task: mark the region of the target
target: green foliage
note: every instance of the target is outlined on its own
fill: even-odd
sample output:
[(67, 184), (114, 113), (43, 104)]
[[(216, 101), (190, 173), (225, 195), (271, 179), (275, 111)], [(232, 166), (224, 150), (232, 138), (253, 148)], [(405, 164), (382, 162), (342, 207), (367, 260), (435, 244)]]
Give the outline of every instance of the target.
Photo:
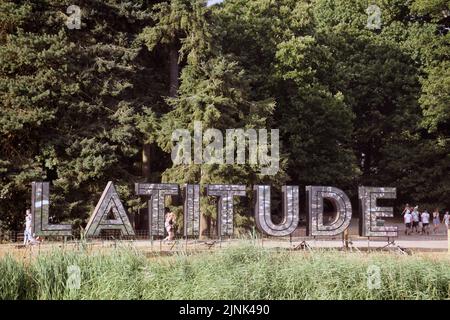
[(420, 101), (424, 112), (423, 124), (432, 132), (441, 131), (448, 137), (450, 133), (450, 60), (447, 60), (434, 67), (428, 68), (428, 77), (423, 82), (423, 93)]
[[(27, 264), (9, 257), (0, 261), (1, 276), (0, 281), (0, 299), (184, 299), (237, 299), (266, 300), (289, 299), (301, 300), (306, 299), (381, 299), (385, 300), (422, 299), (440, 300), (449, 298), (450, 269), (448, 258), (432, 259), (421, 256), (400, 256), (387, 253), (347, 253), (334, 251), (298, 252), (276, 252), (243, 245), (235, 248), (229, 248), (218, 251), (191, 255), (180, 254), (170, 257), (155, 257), (148, 259), (129, 248), (118, 248), (109, 253), (94, 253), (57, 251), (45, 254)], [(67, 268), (72, 265), (79, 267), (81, 272), (80, 288), (71, 290), (66, 285), (68, 278)], [(368, 267), (375, 265), (380, 268), (381, 281), (379, 289), (368, 288)]]
[(211, 35), (206, 22), (204, 18), (207, 13), (205, 5), (205, 0), (173, 0), (173, 1), (157, 3), (152, 8), (152, 18), (156, 23), (154, 26), (146, 27), (138, 37), (148, 46), (149, 50), (153, 50), (157, 44), (162, 44), (172, 46), (177, 46), (178, 42), (182, 44), (179, 50), (181, 53), (180, 61), (186, 54), (193, 61), (197, 60), (209, 47), (208, 39)]
[[(13, 228), (20, 228), (23, 213), (29, 198), (30, 182), (34, 180), (52, 180), (52, 209), (58, 212), (57, 219), (87, 218), (108, 180), (130, 184), (138, 176), (135, 163), (139, 161), (140, 145), (152, 135), (151, 126), (136, 126), (144, 118), (151, 119), (153, 112), (160, 112), (162, 89), (157, 86), (149, 92), (144, 82), (153, 82), (155, 66), (149, 58), (142, 56), (144, 49), (134, 43), (138, 32), (149, 22), (145, 2), (123, 4), (119, 1), (108, 1), (82, 4), (82, 30), (70, 30), (66, 27), (64, 13), (69, 3), (48, 0), (33, 4), (27, 1), (13, 5), (11, 1), (3, 4), (11, 13), (11, 19), (0, 48), (0, 94), (1, 104), (0, 129), (1, 153), (0, 216)], [(124, 192), (129, 197), (133, 188), (129, 188)]]
[[(404, 201), (448, 208), (450, 184), (447, 175), (450, 159), (449, 129), (450, 125), (449, 0), (388, 0), (384, 1), (350, 0), (337, 1), (327, 0), (227, 0), (221, 5), (206, 7), (204, 0), (138, 1), (126, 2), (116, 0), (80, 1), (82, 30), (69, 30), (66, 26), (66, 9), (72, 2), (51, 0), (31, 1), (0, 1), (0, 218), (2, 228), (18, 229), (22, 227), (23, 212), (29, 205), (30, 182), (36, 180), (52, 181), (52, 211), (57, 214), (56, 220), (86, 221), (108, 179), (116, 182), (119, 192), (133, 212), (142, 205), (133, 195), (132, 183), (139, 181), (190, 183), (235, 183), (251, 185), (256, 183), (334, 185), (355, 196), (356, 185), (380, 185), (397, 187), (399, 207)], [(170, 161), (172, 131), (176, 128), (193, 130), (194, 121), (201, 121), (204, 129), (253, 128), (280, 129), (281, 159), (279, 175), (260, 177), (258, 165), (173, 165)], [(381, 30), (366, 29), (368, 4), (377, 4), (381, 10)], [(252, 207), (252, 199), (237, 203), (237, 225), (249, 225)], [(150, 146), (151, 177), (141, 173), (143, 145)], [(214, 217), (215, 209), (210, 199), (203, 199), (203, 212)]]

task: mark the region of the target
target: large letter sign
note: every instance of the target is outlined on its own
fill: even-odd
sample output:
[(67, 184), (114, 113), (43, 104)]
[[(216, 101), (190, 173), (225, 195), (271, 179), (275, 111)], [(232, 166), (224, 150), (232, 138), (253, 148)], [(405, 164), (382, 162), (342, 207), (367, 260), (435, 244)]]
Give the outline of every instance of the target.
[[(352, 207), (348, 196), (340, 189), (329, 186), (306, 186), (307, 219), (306, 236), (335, 236), (343, 232), (349, 227), (352, 216)], [(274, 223), (271, 214), (271, 187), (267, 185), (255, 185), (254, 189), (256, 197), (254, 212), (257, 228), (262, 232), (270, 236), (279, 237), (291, 235), (297, 228), (299, 223), (299, 186), (282, 186), (282, 211), (283, 217), (279, 223)], [(380, 207), (376, 204), (378, 199), (396, 199), (396, 188), (381, 188), (359, 186), (360, 219), (359, 234), (365, 237), (398, 237), (397, 227), (385, 225), (379, 218), (388, 217), (393, 217), (393, 207)], [(135, 232), (129, 220), (124, 207), (112, 182), (108, 183), (87, 224), (85, 233), (85, 237), (93, 237), (101, 235), (102, 230), (111, 229), (120, 230), (123, 236), (135, 236)], [(179, 185), (167, 183), (135, 183), (135, 194), (148, 197), (148, 228), (150, 237), (165, 235), (165, 197), (179, 195)], [(32, 232), (37, 235), (44, 236), (72, 236), (72, 226), (67, 224), (50, 224), (49, 219), (49, 182), (32, 182)], [(246, 185), (211, 184), (206, 186), (206, 195), (218, 197), (217, 206), (217, 223), (219, 236), (233, 236), (233, 197), (246, 195)], [(198, 237), (200, 233), (200, 184), (185, 184), (183, 188), (184, 214), (184, 237)], [(330, 201), (336, 213), (336, 218), (330, 223), (324, 223), (324, 201)]]
[(283, 200), (283, 219), (281, 223), (277, 224), (273, 223), (271, 215), (271, 203), (270, 186), (264, 185), (255, 185), (254, 189), (256, 193), (255, 216), (256, 224), (259, 230), (271, 236), (287, 236), (294, 232), (298, 225), (299, 219), (299, 186), (282, 186)]
[(49, 182), (32, 182), (32, 198), (31, 203), (32, 225), (32, 233), (38, 236), (53, 236), (57, 235), (62, 236), (72, 236), (72, 226), (69, 224), (49, 224)]
[(377, 207), (377, 199), (396, 199), (396, 188), (372, 187), (364, 187), (359, 187), (358, 191), (360, 203), (360, 235), (368, 237), (398, 237), (398, 232), (397, 227), (380, 225), (377, 225), (378, 218), (385, 217), (393, 217), (393, 208), (389, 207)]
[[(110, 181), (103, 192), (87, 225), (85, 233), (86, 237), (93, 236), (99, 236), (102, 230), (121, 230), (123, 236), (134, 236), (135, 234), (121, 201), (115, 189), (113, 182)], [(114, 219), (109, 219), (108, 215), (111, 213)]]
[(233, 196), (245, 196), (245, 185), (207, 185), (207, 196), (218, 196), (218, 209), (217, 218), (219, 229), (219, 234), (222, 236), (233, 236)]
[[(306, 186), (308, 206), (308, 219), (307, 236), (332, 236), (340, 234), (346, 229), (347, 229), (350, 223), (352, 214), (352, 209), (350, 201), (345, 193), (341, 190), (333, 187), (313, 186)], [(337, 218), (329, 225), (325, 225), (323, 220), (324, 208), (324, 199), (330, 200), (336, 210)]]
[(195, 185), (190, 184), (186, 184), (184, 190), (185, 194), (184, 199), (184, 236), (199, 236), (200, 224), (200, 185), (195, 184)]
[(144, 195), (150, 197), (148, 202), (149, 220), (149, 230), (150, 236), (164, 236), (165, 232), (164, 224), (165, 222), (165, 206), (164, 201), (166, 196), (173, 195), (178, 195), (179, 191), (178, 184), (159, 184), (135, 183), (136, 195)]

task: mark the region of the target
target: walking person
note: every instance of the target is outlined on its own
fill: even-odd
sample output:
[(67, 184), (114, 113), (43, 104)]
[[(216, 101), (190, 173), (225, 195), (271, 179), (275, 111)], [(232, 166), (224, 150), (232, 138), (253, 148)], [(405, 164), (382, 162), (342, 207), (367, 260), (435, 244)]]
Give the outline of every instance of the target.
[(449, 233), (450, 221), (450, 216), (449, 211), (446, 211), (443, 217), (443, 221), (446, 226), (447, 234)]
[(171, 212), (167, 209), (166, 208), (167, 213), (165, 219), (165, 227), (168, 234), (168, 236), (163, 240), (174, 240), (175, 238), (175, 227), (176, 215), (172, 212)]
[(25, 221), (24, 240), (23, 244), (26, 245), (33, 242), (32, 231), (32, 218), (31, 213), (29, 209), (26, 210)]
[(430, 215), (426, 209), (422, 212), (421, 216), (422, 224), (422, 234), (426, 234), (424, 233), (426, 232), (428, 236), (429, 234), (429, 227)]
[(418, 210), (418, 206), (415, 206), (411, 214), (412, 214), (412, 230), (416, 232), (417, 233), (419, 233), (419, 229), (420, 215)]
[(439, 229), (440, 225), (440, 221), (439, 210), (436, 208), (433, 213), (433, 232), (436, 234)]
[(404, 215), (405, 231), (405, 235), (409, 235), (411, 231), (412, 220), (412, 216), (410, 212), (410, 210), (407, 210)]
[(410, 212), (411, 210), (410, 206), (408, 205), (410, 204), (406, 204), (405, 207), (402, 212), (401, 215), (403, 215), (407, 212)]

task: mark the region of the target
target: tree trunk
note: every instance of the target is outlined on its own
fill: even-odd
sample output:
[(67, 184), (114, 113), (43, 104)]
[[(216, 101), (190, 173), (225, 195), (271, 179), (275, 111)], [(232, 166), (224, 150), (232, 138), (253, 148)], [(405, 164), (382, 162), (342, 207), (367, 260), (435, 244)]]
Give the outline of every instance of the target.
[(169, 93), (170, 97), (176, 97), (179, 86), (179, 78), (178, 80), (179, 75), (178, 54), (178, 50), (176, 46), (177, 45), (172, 45), (170, 49), (169, 56), (170, 78), (170, 84)]
[(151, 145), (149, 144), (145, 144), (143, 145), (142, 158), (142, 176), (145, 178), (146, 182), (150, 182), (150, 177), (151, 169), (150, 165), (151, 149)]

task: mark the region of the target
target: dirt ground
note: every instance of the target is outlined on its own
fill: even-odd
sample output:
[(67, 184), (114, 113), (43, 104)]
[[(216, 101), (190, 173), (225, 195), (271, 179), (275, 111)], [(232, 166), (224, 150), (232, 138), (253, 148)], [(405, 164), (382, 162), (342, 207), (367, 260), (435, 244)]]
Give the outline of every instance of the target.
[[(83, 250), (88, 254), (107, 252), (115, 248), (120, 247), (127, 248), (141, 252), (147, 256), (152, 257), (170, 255), (178, 253), (190, 253), (219, 250), (225, 248), (242, 245), (243, 244), (256, 246), (267, 249), (300, 251), (333, 249), (344, 250), (344, 248), (342, 240), (319, 240), (300, 238), (292, 238), (292, 240), (261, 239), (253, 240), (226, 240), (196, 241), (192, 240), (186, 241), (182, 239), (175, 241), (151, 241), (147, 240), (135, 241), (95, 241), (81, 244), (80, 242), (49, 242), (25, 247), (25, 246), (14, 244), (4, 244), (0, 245), (0, 259), (4, 258), (7, 254), (25, 261), (30, 261), (40, 255), (56, 250), (63, 250), (74, 251)], [(387, 246), (388, 242), (385, 240), (366, 240), (352, 240), (352, 242), (346, 250), (350, 252), (359, 252), (382, 251), (403, 254), (402, 250), (410, 254), (418, 254), (439, 259), (443, 258), (450, 259), (450, 254), (447, 240), (430, 240), (426, 241), (408, 240), (397, 240), (392, 244)]]
[[(157, 255), (172, 254), (176, 252), (190, 252), (220, 249), (245, 243), (254, 245), (269, 249), (287, 249), (296, 250), (310, 248), (340, 249), (345, 246), (341, 235), (329, 238), (318, 238), (305, 237), (305, 228), (299, 228), (294, 233), (292, 237), (274, 238), (265, 237), (251, 240), (233, 239), (204, 241), (179, 239), (175, 241), (145, 240), (121, 241), (107, 241), (95, 240), (82, 244), (78, 241), (58, 242), (48, 241), (38, 245), (24, 247), (19, 243), (12, 243), (0, 244), (0, 259), (9, 254), (20, 259), (29, 260), (41, 254), (55, 249), (70, 250), (80, 250), (81, 246), (88, 252), (107, 251), (118, 246), (127, 247), (141, 251), (148, 255)], [(434, 256), (450, 256), (449, 249), (449, 239), (444, 225), (442, 225), (436, 234), (424, 235), (416, 233), (405, 235), (403, 224), (392, 222), (386, 224), (397, 226), (400, 234), (396, 239), (359, 237), (358, 232), (358, 221), (354, 218), (349, 228), (349, 250), (359, 251), (380, 250), (398, 251), (398, 247), (417, 253), (428, 254)], [(390, 240), (395, 242), (389, 244)]]

